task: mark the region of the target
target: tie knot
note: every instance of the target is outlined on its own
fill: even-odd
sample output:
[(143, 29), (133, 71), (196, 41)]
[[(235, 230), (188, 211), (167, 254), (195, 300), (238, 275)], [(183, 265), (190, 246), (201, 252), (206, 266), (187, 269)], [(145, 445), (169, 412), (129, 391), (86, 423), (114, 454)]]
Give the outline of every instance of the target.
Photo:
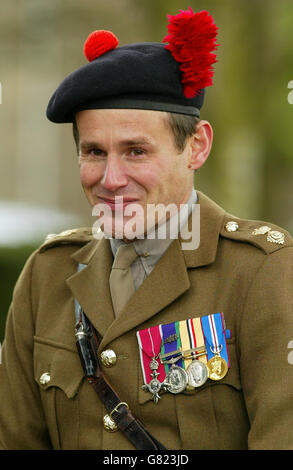
[(122, 245), (120, 245), (117, 251), (112, 268), (113, 269), (128, 269), (136, 258), (138, 256), (136, 252), (132, 243), (128, 244)]

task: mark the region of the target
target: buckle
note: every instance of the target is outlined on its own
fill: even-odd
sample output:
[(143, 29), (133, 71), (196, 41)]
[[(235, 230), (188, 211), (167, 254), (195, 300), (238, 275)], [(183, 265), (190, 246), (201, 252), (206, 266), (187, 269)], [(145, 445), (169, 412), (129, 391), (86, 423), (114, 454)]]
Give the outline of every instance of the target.
[(115, 406), (115, 407), (110, 413), (110, 415), (109, 415), (112, 420), (112, 415), (114, 412), (118, 412), (119, 407), (123, 405), (127, 408), (128, 411), (129, 407), (127, 403), (125, 402), (121, 402), (119, 403)]
[(105, 430), (112, 433), (118, 431), (118, 427), (112, 417), (112, 415), (114, 412), (118, 412), (119, 407), (123, 405), (126, 406), (127, 409), (130, 409), (129, 408), (128, 404), (124, 402), (119, 402), (121, 403), (118, 403), (110, 413), (111, 414), (106, 414), (103, 418), (103, 422)]

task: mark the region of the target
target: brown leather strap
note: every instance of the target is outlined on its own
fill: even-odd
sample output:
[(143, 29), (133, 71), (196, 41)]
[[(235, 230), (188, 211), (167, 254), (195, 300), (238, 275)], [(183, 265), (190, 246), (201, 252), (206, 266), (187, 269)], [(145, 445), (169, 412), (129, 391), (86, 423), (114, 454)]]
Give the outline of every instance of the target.
[(121, 400), (108, 383), (102, 374), (100, 378), (88, 379), (104, 404), (106, 409), (110, 413), (117, 407), (117, 410), (111, 415), (117, 426), (126, 436), (137, 450), (152, 450), (165, 449), (165, 447), (157, 441), (154, 437), (150, 435), (136, 417), (132, 413), (130, 409), (123, 404), (118, 407), (116, 406), (123, 402)]
[(131, 411), (118, 396), (104, 375), (99, 363), (97, 352), (101, 339), (83, 312), (84, 323), (85, 322), (83, 333), (76, 334), (77, 338), (77, 347), (80, 357), (82, 366), (86, 377), (88, 381), (93, 387), (117, 426), (125, 435), (137, 450), (162, 450), (167, 449), (149, 433)]

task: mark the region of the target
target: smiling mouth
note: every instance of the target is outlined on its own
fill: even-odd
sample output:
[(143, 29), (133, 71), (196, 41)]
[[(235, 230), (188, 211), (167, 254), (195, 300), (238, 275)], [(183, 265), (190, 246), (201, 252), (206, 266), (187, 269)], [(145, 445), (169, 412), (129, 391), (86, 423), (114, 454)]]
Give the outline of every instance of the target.
[(121, 196), (117, 196), (114, 198), (109, 198), (98, 196), (98, 197), (102, 202), (103, 203), (107, 204), (112, 210), (124, 208), (127, 204), (138, 202), (138, 199)]
[(106, 202), (109, 202), (114, 204), (115, 202), (119, 204), (122, 202), (120, 201), (127, 202), (133, 202), (139, 200), (136, 198), (132, 198), (121, 196), (115, 196), (115, 198), (110, 198), (98, 196), (99, 198)]

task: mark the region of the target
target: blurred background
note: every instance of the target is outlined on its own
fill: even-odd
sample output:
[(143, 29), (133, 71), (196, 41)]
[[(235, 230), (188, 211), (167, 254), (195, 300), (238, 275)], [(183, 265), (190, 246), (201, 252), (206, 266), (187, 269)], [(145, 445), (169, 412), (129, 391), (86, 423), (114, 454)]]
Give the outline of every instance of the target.
[(92, 226), (93, 219), (79, 182), (76, 150), (73, 142), (71, 124), (57, 125), (46, 120), (45, 111), (49, 98), (65, 75), (87, 62), (83, 54), (83, 43), (91, 31), (97, 29), (110, 29), (117, 35), (121, 45), (132, 42), (161, 41), (166, 34), (167, 13), (174, 14), (190, 6), (196, 11), (209, 10), (219, 28), (218, 62), (215, 66), (214, 86), (207, 89), (205, 105), (200, 116), (210, 121), (214, 129), (214, 142), (211, 155), (204, 167), (196, 174), (195, 187), (205, 193), (228, 211), (240, 217), (263, 220), (275, 223), (293, 232), (292, 192), (293, 160), (293, 42), (292, 38), (293, 8), (292, 0), (135, 0), (1, 0), (0, 31), (0, 134), (1, 142), (0, 165), (0, 342), (3, 337), (6, 314), (11, 300), (13, 287), (27, 257), (44, 239), (46, 235), (79, 226)]

